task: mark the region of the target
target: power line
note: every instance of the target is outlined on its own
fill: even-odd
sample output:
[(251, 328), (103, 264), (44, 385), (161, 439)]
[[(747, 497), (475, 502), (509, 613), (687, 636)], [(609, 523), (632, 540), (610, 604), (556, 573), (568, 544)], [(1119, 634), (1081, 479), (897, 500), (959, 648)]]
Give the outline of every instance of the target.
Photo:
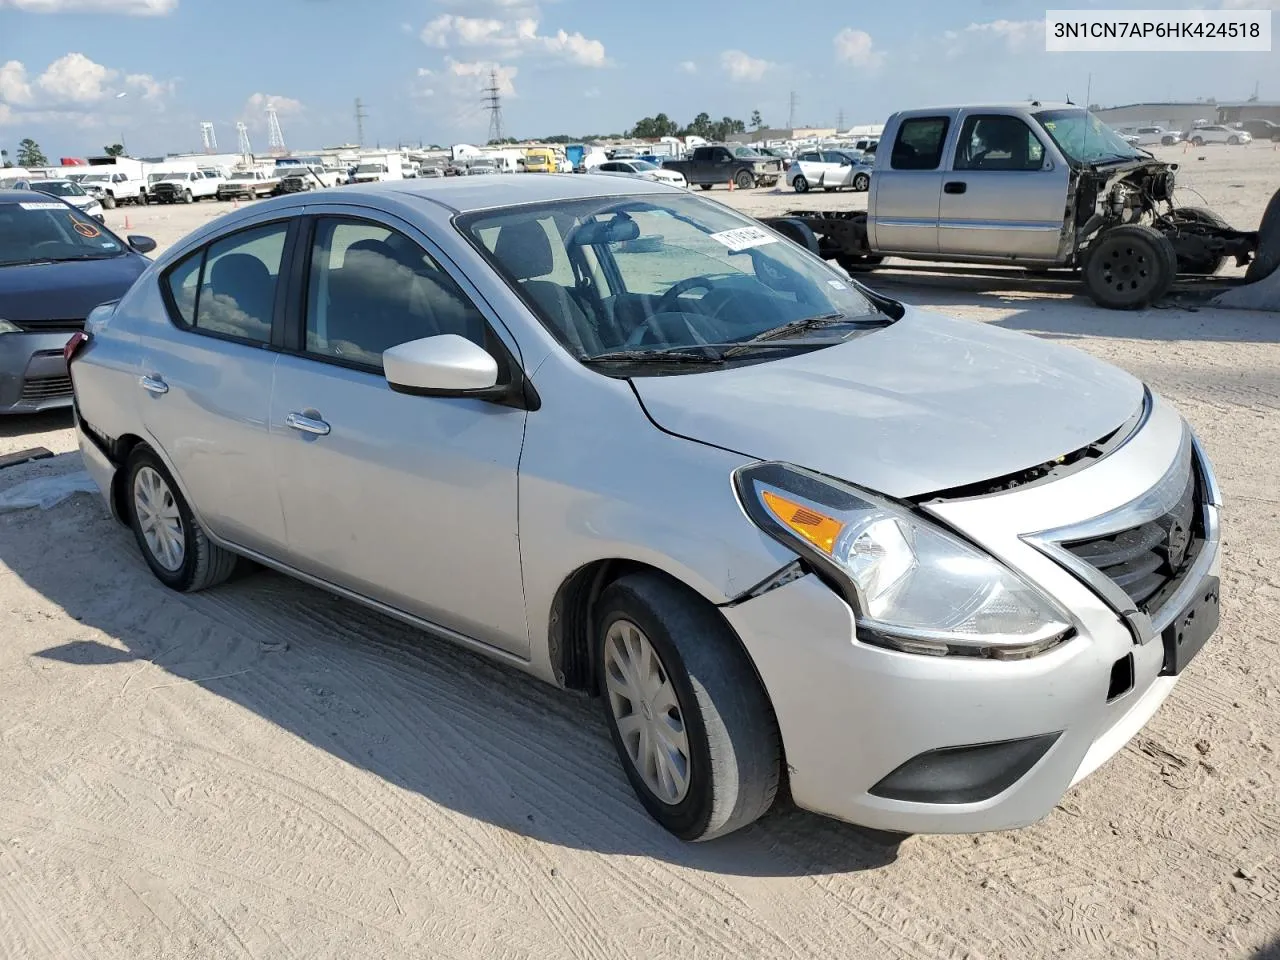
[(357, 146), (363, 146), (364, 140), (364, 121), (368, 116), (364, 109), (362, 102), (360, 98), (356, 98), (355, 103), (355, 117), (357, 129)]
[(496, 70), (490, 70), (489, 86), (485, 88), (483, 100), (490, 115), (489, 126), (489, 142), (501, 141), (503, 137), (502, 115), (501, 108), (501, 94)]
[(202, 121), (200, 124), (203, 149), (206, 154), (213, 154), (217, 152), (217, 140), (213, 122), (209, 121)]

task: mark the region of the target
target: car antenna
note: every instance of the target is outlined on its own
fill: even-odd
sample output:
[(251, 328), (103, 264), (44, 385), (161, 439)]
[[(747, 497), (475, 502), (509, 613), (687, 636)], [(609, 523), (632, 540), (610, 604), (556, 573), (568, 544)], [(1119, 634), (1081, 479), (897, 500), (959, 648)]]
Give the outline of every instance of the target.
[(1082, 156), (1088, 157), (1088, 140), (1092, 124), (1091, 122), (1092, 118), (1089, 112), (1089, 107), (1091, 103), (1091, 89), (1092, 75), (1090, 72), (1087, 77), (1085, 130), (1082, 146)]

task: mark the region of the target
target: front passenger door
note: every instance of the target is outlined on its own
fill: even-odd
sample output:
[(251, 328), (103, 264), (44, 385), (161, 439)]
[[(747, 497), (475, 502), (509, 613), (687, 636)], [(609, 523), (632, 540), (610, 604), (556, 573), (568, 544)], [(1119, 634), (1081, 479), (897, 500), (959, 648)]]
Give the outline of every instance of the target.
[(527, 412), (473, 398), (413, 396), (392, 391), (382, 374), (382, 351), (404, 342), (447, 333), (467, 337), (492, 352), (508, 377), (504, 349), (474, 299), (405, 226), (335, 215), (315, 217), (299, 329), (278, 361), (271, 406), (271, 436), (289, 544), (289, 562), (305, 573), (511, 653), (527, 657), (528, 646), (517, 528), (517, 471)]

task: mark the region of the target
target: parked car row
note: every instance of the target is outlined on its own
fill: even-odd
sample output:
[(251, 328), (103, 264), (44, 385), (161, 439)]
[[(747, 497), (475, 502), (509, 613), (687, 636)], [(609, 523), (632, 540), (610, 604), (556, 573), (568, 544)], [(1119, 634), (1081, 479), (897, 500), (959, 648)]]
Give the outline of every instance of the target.
[(0, 178), (0, 190), (28, 190), (45, 195), (59, 198), (101, 223), (105, 222), (102, 203), (95, 197), (89, 194), (78, 184), (68, 179), (47, 178), (20, 178)]

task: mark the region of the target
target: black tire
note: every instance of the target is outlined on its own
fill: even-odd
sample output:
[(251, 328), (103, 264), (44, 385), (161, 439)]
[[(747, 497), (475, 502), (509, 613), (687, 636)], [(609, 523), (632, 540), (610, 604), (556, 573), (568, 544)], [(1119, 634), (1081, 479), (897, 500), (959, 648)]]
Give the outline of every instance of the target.
[(711, 190), (714, 184), (704, 183), (699, 185), (702, 190), (707, 191)]
[(864, 173), (855, 174), (852, 184), (853, 188), (856, 192), (866, 192), (869, 190), (870, 176)]
[(1227, 144), (1232, 145), (1239, 145), (1240, 141), (1239, 136), (1233, 135), (1228, 138)]
[(1161, 233), (1145, 225), (1125, 224), (1105, 230), (1091, 243), (1084, 266), (1083, 278), (1088, 291), (1098, 305), (1114, 309), (1142, 309), (1163, 297), (1171, 287), (1177, 272), (1176, 254), (1170, 241)]
[(188, 189), (184, 190), (183, 197), (183, 202), (186, 204), (190, 204), (194, 202), (194, 197), (191, 191)]
[(834, 192), (838, 189), (834, 187), (822, 187), (823, 191), (829, 193)]
[(140, 206), (147, 206), (149, 201), (145, 190), (141, 190), (136, 200), (136, 204)]
[(1199, 147), (1203, 146), (1205, 142), (1203, 138), (1198, 136), (1196, 136), (1191, 138), (1191, 142), (1193, 146)]
[[(1204, 224), (1223, 229), (1230, 229), (1229, 224), (1220, 216), (1207, 208), (1195, 207), (1178, 207), (1171, 216), (1173, 220)], [(1229, 258), (1225, 255), (1198, 260), (1183, 259), (1178, 261), (1178, 273), (1186, 275), (1209, 276), (1217, 273)]]
[[(172, 589), (182, 592), (193, 592), (209, 588), (225, 581), (234, 573), (239, 560), (238, 556), (213, 544), (195, 519), (173, 478), (157, 455), (146, 444), (139, 444), (132, 452), (124, 469), (125, 500), (128, 505), (129, 523), (145, 560), (158, 580)], [(182, 563), (175, 569), (167, 568), (152, 551), (141, 526), (135, 501), (135, 485), (138, 475), (145, 467), (153, 471), (166, 483), (170, 497), (178, 512), (184, 549)]]
[(106, 209), (115, 209), (117, 205), (117, 202), (113, 194), (107, 192), (101, 202), (105, 210)]
[(1176, 141), (1173, 137), (1169, 136), (1164, 136), (1161, 140), (1161, 145), (1166, 146), (1170, 146), (1175, 145)]
[[(768, 812), (777, 794), (781, 775), (781, 743), (772, 709), (751, 664), (736, 637), (712, 605), (677, 583), (653, 572), (626, 576), (607, 587), (598, 601), (594, 637), (603, 712), (624, 770), (644, 808), (667, 830), (686, 841), (710, 840), (746, 826)], [(627, 620), (642, 631), (658, 657), (659, 665), (674, 690), (689, 751), (687, 791), (678, 803), (668, 804), (650, 789), (629, 753), (615, 718), (606, 678), (605, 643), (610, 626)]]
[(876, 266), (882, 262), (885, 257), (878, 255), (839, 254), (835, 258), (837, 264), (846, 270), (850, 270), (854, 268), (864, 268)]
[(747, 171), (743, 170), (737, 173), (734, 179), (735, 186), (739, 189), (751, 189), (755, 187), (755, 179), (753, 175)]
[(793, 187), (796, 193), (804, 193), (808, 192), (810, 188), (807, 179), (802, 175), (797, 175), (793, 181)]
[(820, 255), (820, 245), (813, 231), (808, 225), (798, 218), (783, 218), (776, 220), (770, 221), (769, 226), (779, 233), (808, 250), (816, 255)]
[(1280, 268), (1280, 190), (1278, 190), (1269, 201), (1260, 222), (1258, 247), (1246, 273), (1246, 281), (1253, 282), (1264, 279)]

